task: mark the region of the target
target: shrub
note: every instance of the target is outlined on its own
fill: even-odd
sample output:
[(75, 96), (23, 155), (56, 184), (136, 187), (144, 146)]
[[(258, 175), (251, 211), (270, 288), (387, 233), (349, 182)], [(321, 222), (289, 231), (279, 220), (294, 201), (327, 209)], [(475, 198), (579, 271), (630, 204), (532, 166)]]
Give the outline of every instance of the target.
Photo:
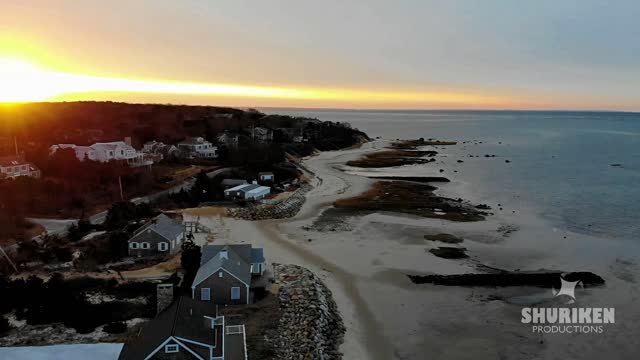
[(109, 323), (103, 327), (103, 331), (110, 334), (119, 334), (125, 332), (127, 328), (127, 324), (123, 322), (113, 322)]
[(13, 328), (11, 326), (7, 319), (3, 316), (0, 316), (0, 336), (3, 336)]

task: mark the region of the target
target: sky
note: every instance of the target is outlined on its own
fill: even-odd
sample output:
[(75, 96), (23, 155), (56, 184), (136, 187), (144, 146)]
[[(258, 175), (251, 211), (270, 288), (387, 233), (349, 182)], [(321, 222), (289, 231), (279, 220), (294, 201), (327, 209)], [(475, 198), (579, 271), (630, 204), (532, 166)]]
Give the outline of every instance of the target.
[(470, 0), (322, 1), (277, 0), (264, 1), (232, 0), (150, 0), (72, 1), (56, 0), (26, 1), (2, 0), (0, 19), (0, 101), (61, 100), (81, 99), (266, 107), (363, 108), (425, 109), (440, 108), (640, 110), (640, 1), (545, 0), (527, 1)]

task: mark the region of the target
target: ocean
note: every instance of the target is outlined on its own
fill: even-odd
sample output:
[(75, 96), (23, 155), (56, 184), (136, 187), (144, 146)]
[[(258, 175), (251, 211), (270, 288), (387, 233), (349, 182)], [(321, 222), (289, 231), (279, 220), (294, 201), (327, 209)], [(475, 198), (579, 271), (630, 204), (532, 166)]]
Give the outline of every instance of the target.
[[(529, 208), (558, 228), (608, 239), (639, 240), (640, 233), (640, 113), (598, 112), (522, 111), (398, 111), (278, 109), (270, 108), (263, 112), (296, 116), (315, 117), (321, 120), (347, 122), (374, 138), (379, 136), (385, 139), (431, 138), (458, 141), (458, 145), (437, 148), (447, 166), (444, 176), (472, 184), (475, 200), (485, 202), (493, 206), (500, 204), (513, 204)], [(434, 163), (419, 166), (439, 166)]]

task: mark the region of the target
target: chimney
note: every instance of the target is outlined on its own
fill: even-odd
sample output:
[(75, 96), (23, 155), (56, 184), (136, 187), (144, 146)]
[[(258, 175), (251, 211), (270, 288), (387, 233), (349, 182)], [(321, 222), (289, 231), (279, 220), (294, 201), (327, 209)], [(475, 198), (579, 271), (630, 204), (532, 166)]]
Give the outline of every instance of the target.
[(158, 314), (168, 307), (173, 301), (173, 284), (158, 284), (157, 287), (157, 312)]
[(125, 136), (124, 141), (127, 145), (131, 146), (132, 143), (131, 138), (132, 137), (126, 137)]

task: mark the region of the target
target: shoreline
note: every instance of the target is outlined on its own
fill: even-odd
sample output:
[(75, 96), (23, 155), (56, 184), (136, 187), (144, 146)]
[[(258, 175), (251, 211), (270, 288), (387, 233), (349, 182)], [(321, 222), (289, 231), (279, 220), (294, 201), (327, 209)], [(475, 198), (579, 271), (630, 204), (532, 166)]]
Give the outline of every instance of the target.
[[(580, 294), (580, 300), (617, 307), (619, 312), (637, 313), (624, 295), (633, 283), (638, 264), (617, 261), (624, 249), (609, 242), (551, 228), (531, 210), (521, 209), (515, 214), (497, 213), (482, 221), (461, 223), (382, 211), (343, 217), (344, 226), (331, 230), (315, 229), (311, 226), (336, 200), (365, 193), (377, 180), (364, 176), (386, 172), (388, 176), (399, 176), (393, 169), (358, 169), (345, 166), (346, 161), (366, 153), (384, 149), (384, 141), (372, 141), (357, 149), (325, 152), (303, 159), (304, 166), (316, 174), (310, 179), (313, 187), (306, 195), (306, 201), (296, 216), (290, 219), (251, 221), (223, 218), (226, 240), (232, 242), (248, 242), (264, 247), (269, 262), (292, 263), (306, 267), (320, 276), (332, 292), (347, 330), (341, 350), (345, 359), (420, 359), (428, 352), (432, 358), (523, 358), (544, 357), (559, 353), (567, 355), (566, 338), (531, 335), (530, 329), (520, 323), (517, 299), (549, 290), (529, 287), (494, 289), (485, 289), (412, 284), (406, 274), (463, 274), (477, 272), (480, 266), (514, 270), (540, 270), (593, 271), (606, 279), (608, 285)], [(427, 233), (449, 233), (464, 239), (463, 244), (471, 258), (463, 260), (447, 260), (430, 255), (428, 250), (442, 244), (422, 238)], [(465, 183), (455, 179), (450, 184), (437, 183), (438, 196), (459, 197), (476, 202), (472, 193), (465, 194)], [(589, 337), (572, 340), (596, 354), (606, 354), (606, 345)], [(574, 256), (576, 248), (591, 248), (590, 260)], [(622, 325), (613, 331), (629, 331), (638, 325), (621, 320)], [(622, 348), (633, 349), (635, 344), (624, 344)]]

